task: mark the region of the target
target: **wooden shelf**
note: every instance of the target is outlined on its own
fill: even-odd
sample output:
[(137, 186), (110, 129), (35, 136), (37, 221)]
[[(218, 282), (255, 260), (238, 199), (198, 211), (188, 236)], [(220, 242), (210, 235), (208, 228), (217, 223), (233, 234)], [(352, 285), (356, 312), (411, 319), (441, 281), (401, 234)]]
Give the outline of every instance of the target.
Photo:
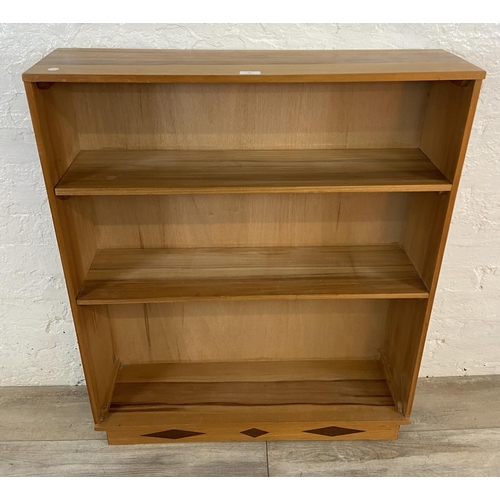
[(96, 255), (77, 299), (79, 305), (220, 300), (314, 299), (355, 298), (428, 298), (428, 292), (405, 253), (398, 245), (383, 246), (247, 248), (157, 249), (134, 249), (100, 250)]
[[(272, 361), (250, 362), (139, 364), (123, 366), (118, 374), (107, 416), (96, 428), (110, 432), (116, 429), (139, 426), (138, 439), (142, 441), (182, 440), (205, 435), (207, 440), (214, 440), (216, 432), (218, 438), (231, 439), (230, 433), (234, 432), (234, 438), (263, 439), (277, 439), (273, 434), (282, 434), (284, 425), (288, 427), (290, 433), (305, 433), (305, 438), (316, 439), (320, 436), (339, 437), (374, 432), (396, 425), (407, 424), (408, 420), (398, 414), (379, 362), (375, 360), (348, 361), (344, 360), (322, 361)], [(349, 422), (347, 429), (335, 426), (326, 432), (318, 422), (334, 423)], [(374, 429), (367, 429), (368, 422), (376, 422)]]
[(178, 82), (191, 83), (211, 82), (226, 83), (283, 82), (326, 82), (454, 80), (465, 80), (485, 78), (484, 70), (444, 50), (346, 50), (342, 51), (324, 50), (317, 51), (305, 50), (265, 50), (257, 51), (235, 50), (192, 50), (104, 49), (73, 48), (55, 50), (22, 74), (25, 82), (67, 82), (164, 83)]
[(244, 151), (81, 151), (55, 188), (56, 196), (107, 195), (143, 195), (233, 193), (319, 193), (342, 192), (398, 192), (449, 191), (452, 185), (419, 149), (349, 149), (343, 150)]

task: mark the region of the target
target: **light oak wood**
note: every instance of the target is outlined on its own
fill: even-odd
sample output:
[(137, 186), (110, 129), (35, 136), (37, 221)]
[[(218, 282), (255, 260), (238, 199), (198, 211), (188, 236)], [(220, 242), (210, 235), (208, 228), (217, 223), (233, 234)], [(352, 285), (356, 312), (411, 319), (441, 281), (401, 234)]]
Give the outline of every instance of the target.
[[(281, 422), (277, 423), (269, 422), (258, 422), (259, 430), (266, 429), (266, 434), (253, 436), (242, 433), (242, 429), (246, 430), (251, 423), (245, 425), (228, 423), (223, 426), (217, 425), (183, 425), (182, 430), (190, 430), (195, 435), (184, 437), (166, 438), (162, 436), (163, 427), (153, 427), (133, 428), (123, 427), (107, 431), (108, 443), (120, 445), (141, 444), (156, 444), (168, 442), (182, 443), (216, 441), (241, 441), (245, 442), (252, 441), (311, 441), (326, 440), (330, 441), (361, 440), (365, 441), (380, 440), (396, 440), (398, 435), (399, 426), (379, 423), (370, 425), (356, 423), (351, 421), (343, 422), (329, 420), (324, 422), (318, 421), (297, 423)], [(344, 435), (326, 436), (322, 434), (315, 434), (307, 431), (313, 429), (328, 429), (333, 427), (350, 432)], [(199, 433), (201, 427), (206, 433)]]
[(419, 150), (405, 149), (377, 150), (350, 150), (269, 151), (81, 151), (56, 187), (54, 192), (59, 196), (111, 195), (136, 195), (238, 193), (295, 193), (444, 191), (451, 190), (451, 184)]
[(124, 365), (120, 371), (117, 380), (119, 384), (171, 383), (236, 382), (244, 382), (257, 383), (286, 381), (290, 382), (305, 381), (343, 381), (347, 380), (364, 381), (381, 380), (381, 372), (379, 364), (374, 360), (362, 361), (336, 360), (338, 361), (294, 361), (286, 362), (274, 361), (245, 363), (233, 362), (205, 363), (149, 363), (129, 365)]
[(381, 353), (381, 358), (386, 377), (399, 412), (404, 412), (408, 417), (409, 393), (413, 382), (414, 370), (417, 363), (419, 341), (423, 332), (428, 326), (424, 324), (428, 300), (418, 300), (416, 301), (393, 301), (390, 311), (385, 345)]
[(268, 406), (232, 406), (206, 405), (201, 408), (195, 405), (176, 406), (174, 411), (141, 411), (139, 407), (136, 411), (120, 411), (110, 412), (104, 420), (95, 425), (95, 429), (99, 431), (112, 431), (121, 428), (148, 428), (153, 427), (173, 428), (189, 425), (199, 425), (200, 422), (224, 428), (228, 423), (237, 423), (243, 426), (251, 423), (250, 427), (262, 422), (284, 423), (289, 422), (334, 422), (344, 425), (350, 423), (372, 428), (382, 423), (391, 426), (407, 425), (411, 422), (399, 413), (393, 405), (371, 405), (343, 404), (330, 405), (292, 404), (294, 405)]
[[(267, 439), (250, 429), (266, 422), (271, 439), (393, 439), (410, 415), (420, 362), (463, 161), (484, 71), (444, 51), (263, 51), (145, 51), (74, 49), (56, 51), (23, 75), (72, 308), (96, 430), (106, 430), (110, 443), (154, 442), (163, 431), (176, 434), (164, 439)], [(347, 366), (377, 367), (377, 377), (354, 378)], [(340, 379), (324, 379), (329, 367), (331, 363), (340, 370)], [(263, 361), (281, 367), (270, 380)], [(303, 427), (316, 423), (330, 430), (316, 433)], [(236, 428), (248, 423), (249, 436)], [(212, 366), (195, 373), (200, 362)], [(209, 432), (196, 433), (201, 422)], [(132, 373), (125, 383), (119, 377)]]
[[(55, 85), (44, 93), (53, 97), (54, 105), (63, 120), (69, 112), (76, 120), (81, 150), (244, 150), (357, 149), (418, 148), (425, 114), (425, 105), (430, 84), (426, 82), (295, 84), (203, 84), (87, 84)], [(60, 88), (70, 95), (71, 109), (58, 107)]]
[(304, 405), (364, 404), (376, 406), (393, 406), (393, 399), (384, 379), (373, 381), (334, 381), (277, 381), (272, 383), (246, 382), (212, 382), (178, 383), (174, 382), (121, 384), (117, 382), (109, 411), (135, 411), (138, 407), (142, 410), (167, 410), (172, 407), (196, 405), (244, 406), (278, 406), (299, 404)]
[(393, 406), (393, 401), (384, 377), (377, 362), (369, 361), (298, 361), (292, 362), (201, 363), (146, 365), (131, 365), (123, 367), (118, 376), (110, 407), (110, 412), (119, 411), (147, 410), (151, 407), (167, 409), (171, 406), (251, 406), (318, 405), (356, 404), (374, 406)]
[[(97, 428), (108, 432), (108, 440), (114, 444), (132, 444), (182, 440), (187, 441), (264, 439), (342, 439), (356, 435), (356, 439), (396, 439), (399, 425), (408, 423), (395, 412), (392, 398), (378, 361), (296, 361), (291, 362), (202, 363), (127, 365), (119, 373), (108, 416)], [(375, 416), (379, 417), (375, 421), (367, 420)]]
[[(95, 423), (100, 420), (109, 401), (113, 385), (116, 366), (111, 339), (109, 324), (103, 316), (96, 310), (77, 308), (76, 303), (76, 296), (96, 250), (97, 243), (89, 205), (78, 200), (70, 207), (54, 195), (54, 188), (63, 172), (67, 169), (76, 156), (80, 146), (74, 116), (65, 114), (64, 122), (60, 120), (60, 116), (54, 107), (50, 95), (48, 97), (33, 84), (26, 83), (25, 87), (50, 206), (71, 306), (77, 333), (83, 368), (88, 382), (89, 394)], [(66, 92), (62, 89), (58, 96), (58, 108), (67, 110), (69, 106)]]
[(212, 361), (217, 362), (230, 361), (266, 360), (377, 359), (383, 347), (387, 331), (389, 300), (358, 300), (258, 301), (232, 301), (121, 305), (108, 306), (115, 355), (125, 364), (144, 363)]
[(177, 249), (101, 250), (96, 255), (77, 299), (77, 304), (84, 305), (220, 300), (312, 299), (355, 298), (426, 298), (429, 294), (404, 252), (396, 246), (325, 247), (259, 248)]
[[(326, 405), (330, 407), (352, 405), (370, 410), (377, 406), (393, 408), (393, 401), (379, 363), (373, 360), (353, 361), (340, 360), (336, 361), (284, 361), (233, 363), (174, 363), (125, 365), (119, 372), (110, 407), (110, 418), (113, 413), (134, 413), (138, 411), (164, 412), (163, 420), (177, 420), (181, 412), (192, 413), (191, 417), (206, 422), (218, 423), (228, 417), (238, 419), (236, 415), (232, 416), (232, 411), (246, 409), (241, 415), (244, 419), (253, 414), (253, 418), (280, 420), (280, 413), (295, 413), (300, 422), (319, 405), (321, 413)], [(395, 413), (384, 412), (391, 415), (391, 421), (406, 422)], [(98, 428), (109, 428), (105, 419)], [(190, 423), (188, 418), (182, 417), (179, 422)], [(175, 407), (177, 412), (168, 412)], [(356, 414), (355, 407), (351, 413)]]
[(463, 159), (459, 159), (463, 152), (462, 145), (464, 138), (464, 134), (471, 133), (466, 131), (467, 123), (470, 119), (471, 106), (475, 107), (475, 103), (480, 87), (480, 82), (474, 82), (463, 88), (452, 85), (448, 82), (436, 82), (431, 85), (429, 95), (420, 143), (420, 148), (443, 173), (450, 181), (459, 181)]
[[(404, 230), (408, 196), (403, 193), (372, 193), (364, 195), (348, 193), (333, 194), (284, 194), (226, 195), (136, 196), (125, 197), (117, 196), (79, 197), (80, 202), (87, 203), (94, 216), (99, 249), (162, 248), (334, 246), (391, 244), (400, 242)], [(63, 202), (73, 207), (76, 197)]]
[(450, 199), (450, 193), (432, 194), (426, 197), (426, 193), (415, 193), (409, 197), (406, 218), (407, 222), (405, 231), (402, 237), (403, 247), (429, 290), (432, 286), (436, 272), (440, 238), (442, 234)]
[[(392, 321), (389, 325), (384, 361), (388, 374), (393, 373), (391, 388), (395, 397), (401, 404), (405, 415), (410, 416), (423, 351), (440, 269), (464, 160), (480, 89), (481, 81), (476, 81), (465, 87), (458, 87), (447, 82), (437, 82), (432, 84), (421, 141), (422, 149), (453, 182), (452, 191), (443, 195), (431, 194), (427, 197), (422, 193), (412, 194), (413, 199), (409, 202), (408, 221), (402, 244), (430, 292), (424, 311), (422, 305), (414, 306), (411, 311), (400, 312), (409, 305), (396, 306)], [(414, 319), (410, 323), (408, 317)]]
[[(57, 49), (23, 74), (24, 81), (41, 82), (124, 82), (130, 83), (145, 82), (251, 82), (356, 81), (461, 80), (480, 79), (485, 77), (484, 71), (460, 58), (442, 50), (413, 50), (281, 51), (266, 50), (262, 51), (147, 50), (87, 49)], [(260, 74), (244, 75), (239, 71), (258, 71)], [(51, 67), (57, 67), (58, 71), (49, 71)]]

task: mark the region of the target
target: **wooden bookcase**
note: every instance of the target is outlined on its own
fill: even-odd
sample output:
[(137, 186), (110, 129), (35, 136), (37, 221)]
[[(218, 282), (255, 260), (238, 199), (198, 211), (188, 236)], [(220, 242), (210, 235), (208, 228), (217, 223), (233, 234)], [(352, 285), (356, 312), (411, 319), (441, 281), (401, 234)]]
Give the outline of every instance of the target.
[(400, 425), (408, 424), (428, 324), (458, 184), (484, 70), (441, 50), (379, 51), (182, 51), (87, 49), (59, 49), (47, 56), (23, 75), (79, 343), (96, 430), (106, 431), (111, 444), (238, 440), (319, 439), (396, 439)]

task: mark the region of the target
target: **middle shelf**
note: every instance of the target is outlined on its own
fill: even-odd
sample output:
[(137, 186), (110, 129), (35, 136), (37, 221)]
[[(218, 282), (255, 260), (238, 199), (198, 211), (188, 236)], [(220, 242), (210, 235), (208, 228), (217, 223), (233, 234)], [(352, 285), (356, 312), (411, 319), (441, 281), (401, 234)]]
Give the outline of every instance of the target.
[(451, 183), (419, 149), (401, 148), (397, 149), (277, 150), (177, 151), (147, 150), (84, 150), (79, 153), (54, 190), (57, 196), (116, 195), (143, 195), (239, 193), (323, 193), (346, 192), (441, 192), (450, 191)]
[(317, 299), (355, 298), (400, 299), (420, 299), (429, 297), (428, 291), (403, 249), (398, 245), (374, 245), (370, 246), (324, 247), (207, 248), (183, 249), (116, 249), (98, 250), (77, 299), (77, 305), (174, 302), (218, 300)]

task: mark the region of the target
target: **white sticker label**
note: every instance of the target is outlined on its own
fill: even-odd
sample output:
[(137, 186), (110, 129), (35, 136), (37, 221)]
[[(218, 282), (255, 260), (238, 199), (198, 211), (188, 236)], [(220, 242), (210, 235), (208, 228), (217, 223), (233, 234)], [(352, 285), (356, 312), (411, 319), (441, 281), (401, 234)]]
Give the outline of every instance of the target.
[(240, 71), (239, 74), (242, 75), (260, 75), (261, 73), (261, 71), (248, 71), (244, 70), (246, 71)]

